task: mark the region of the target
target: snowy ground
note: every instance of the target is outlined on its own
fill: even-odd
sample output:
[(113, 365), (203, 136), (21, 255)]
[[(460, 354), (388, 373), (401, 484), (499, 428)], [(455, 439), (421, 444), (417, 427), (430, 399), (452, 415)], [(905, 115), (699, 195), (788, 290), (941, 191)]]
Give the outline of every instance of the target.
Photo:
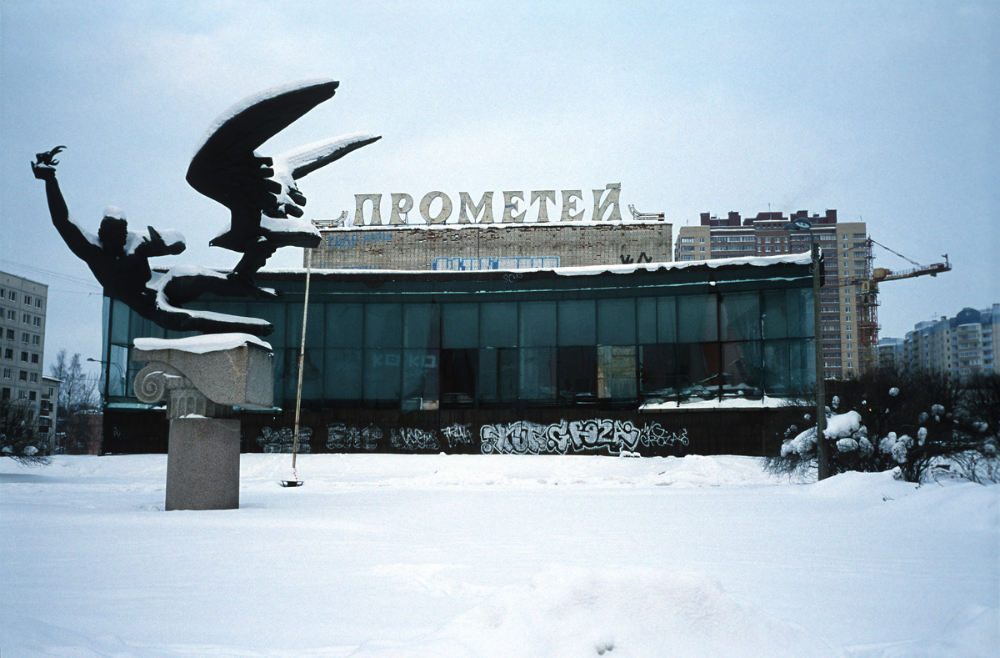
[(1000, 656), (1000, 487), (950, 481), (917, 487), (880, 475), (849, 474), (806, 485), (763, 475), (758, 460), (740, 457), (643, 458), (522, 456), (305, 455), (298, 464), (305, 487), (284, 490), (275, 483), (290, 474), (290, 455), (242, 456), (241, 510), (207, 512), (163, 512), (166, 456), (58, 457), (48, 468), (24, 468), (0, 459), (0, 653), (6, 658), (26, 656), (248, 656), (328, 657), (353, 656), (543, 657), (732, 656)]

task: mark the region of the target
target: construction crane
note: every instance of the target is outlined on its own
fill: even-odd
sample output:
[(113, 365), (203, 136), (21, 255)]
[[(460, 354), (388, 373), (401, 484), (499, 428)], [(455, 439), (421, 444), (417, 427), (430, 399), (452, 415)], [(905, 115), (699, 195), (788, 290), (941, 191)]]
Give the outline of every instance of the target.
[[(878, 296), (879, 283), (911, 278), (926, 275), (934, 276), (952, 270), (947, 254), (943, 254), (944, 262), (927, 265), (923, 265), (867, 237), (863, 246), (865, 267), (862, 275), (846, 281), (836, 287), (851, 286), (859, 286), (857, 296), (858, 320), (858, 350), (863, 370), (877, 362), (878, 333), (879, 329), (877, 311), (879, 305)], [(911, 263), (914, 267), (905, 270), (895, 271), (885, 268), (872, 268), (874, 244)]]

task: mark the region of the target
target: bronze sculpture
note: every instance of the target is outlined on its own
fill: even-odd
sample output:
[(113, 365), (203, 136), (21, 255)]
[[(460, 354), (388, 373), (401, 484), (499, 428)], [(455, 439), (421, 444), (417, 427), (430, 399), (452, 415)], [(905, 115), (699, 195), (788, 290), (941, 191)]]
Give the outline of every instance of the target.
[(184, 238), (174, 231), (160, 233), (149, 226), (147, 236), (129, 232), (124, 215), (113, 208), (106, 211), (96, 237), (73, 222), (55, 176), (56, 155), (66, 148), (62, 146), (37, 155), (32, 167), (35, 177), (45, 181), (51, 220), (73, 253), (86, 262), (108, 296), (122, 301), (140, 315), (169, 330), (214, 333), (239, 332), (266, 337), (274, 328), (265, 320), (184, 309), (183, 305), (206, 293), (227, 297), (274, 297), (274, 291), (258, 288), (252, 281), (257, 271), (277, 249), (286, 246), (316, 248), (321, 236), (309, 221), (301, 219), (306, 201), (295, 181), (311, 172), (377, 140), (379, 136), (355, 135), (323, 141), (274, 157), (261, 156), (254, 150), (316, 106), (334, 95), (338, 81), (313, 81), (266, 92), (237, 104), (218, 118), (192, 159), (186, 180), (198, 191), (228, 207), (231, 213), (230, 228), (208, 243), (244, 254), (231, 273), (195, 266), (174, 266), (164, 273), (152, 272), (148, 258), (179, 254), (185, 250)]

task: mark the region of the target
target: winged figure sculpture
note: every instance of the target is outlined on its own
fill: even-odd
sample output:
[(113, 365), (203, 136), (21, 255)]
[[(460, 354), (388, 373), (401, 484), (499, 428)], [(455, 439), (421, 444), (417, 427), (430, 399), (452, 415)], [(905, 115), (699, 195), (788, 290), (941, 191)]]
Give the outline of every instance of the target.
[(218, 118), (194, 156), (187, 172), (187, 180), (194, 189), (227, 207), (231, 214), (230, 227), (210, 241), (210, 245), (242, 253), (243, 257), (234, 269), (235, 276), (249, 279), (278, 248), (289, 246), (316, 248), (321, 238), (311, 222), (301, 220), (306, 199), (295, 182), (306, 175), (380, 138), (376, 136), (357, 134), (321, 141), (272, 157), (258, 155), (257, 148), (315, 107), (333, 96), (339, 84), (335, 81), (316, 81), (296, 85), (246, 99)]
[(266, 337), (274, 328), (262, 319), (183, 309), (183, 305), (206, 293), (227, 297), (275, 297), (275, 292), (255, 286), (253, 276), (279, 247), (316, 248), (321, 237), (311, 222), (302, 219), (306, 199), (296, 182), (306, 175), (381, 137), (358, 134), (320, 141), (273, 157), (257, 154), (258, 148), (319, 104), (333, 97), (339, 82), (321, 79), (266, 91), (236, 104), (215, 121), (197, 150), (187, 172), (187, 181), (198, 191), (226, 206), (230, 212), (229, 226), (208, 243), (243, 254), (235, 268), (229, 272), (189, 265), (177, 265), (164, 272), (153, 272), (148, 263), (150, 257), (181, 254), (185, 249), (184, 237), (175, 231), (157, 231), (151, 226), (145, 234), (130, 232), (123, 212), (112, 207), (107, 210), (96, 235), (73, 222), (55, 176), (56, 155), (65, 149), (64, 145), (38, 155), (31, 164), (35, 177), (44, 180), (52, 222), (74, 254), (86, 262), (108, 296), (122, 301), (144, 317), (169, 330), (211, 333), (240, 332)]

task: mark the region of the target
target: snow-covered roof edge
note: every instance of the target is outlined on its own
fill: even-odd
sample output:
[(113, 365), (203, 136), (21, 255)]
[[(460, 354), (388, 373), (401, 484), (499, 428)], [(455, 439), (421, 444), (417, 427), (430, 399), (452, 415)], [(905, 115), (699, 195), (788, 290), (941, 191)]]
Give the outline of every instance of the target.
[[(771, 256), (724, 258), (701, 261), (670, 261), (643, 263), (619, 264), (548, 268), (531, 268), (487, 270), (473, 270), (464, 272), (508, 272), (525, 273), (550, 271), (564, 276), (595, 275), (604, 273), (627, 274), (642, 270), (649, 271), (680, 269), (695, 267), (707, 267), (713, 269), (721, 267), (745, 265), (754, 266), (767, 266), (785, 264), (807, 265), (812, 262), (809, 252)], [(342, 269), (313, 267), (311, 273), (316, 274), (427, 274), (431, 273), (452, 274), (459, 272), (452, 270), (412, 270), (366, 269), (350, 268)], [(259, 274), (305, 274), (306, 268), (267, 268), (259, 270)]]

